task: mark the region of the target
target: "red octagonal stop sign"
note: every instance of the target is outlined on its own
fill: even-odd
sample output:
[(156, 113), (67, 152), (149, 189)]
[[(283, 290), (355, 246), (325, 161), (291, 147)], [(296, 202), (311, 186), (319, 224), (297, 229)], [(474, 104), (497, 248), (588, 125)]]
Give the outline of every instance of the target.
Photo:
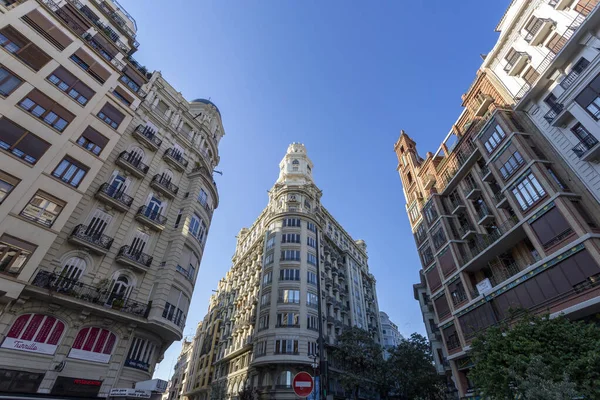
[(295, 393), (297, 395), (300, 397), (307, 397), (313, 392), (314, 382), (312, 377), (309, 373), (305, 372), (298, 372), (294, 377), (292, 382), (292, 386)]

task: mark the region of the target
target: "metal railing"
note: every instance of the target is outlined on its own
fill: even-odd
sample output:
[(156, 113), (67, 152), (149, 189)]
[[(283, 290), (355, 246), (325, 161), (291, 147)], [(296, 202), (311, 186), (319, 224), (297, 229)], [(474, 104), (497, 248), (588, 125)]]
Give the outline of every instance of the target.
[(544, 119), (549, 123), (552, 123), (557, 116), (561, 113), (564, 108), (564, 105), (559, 103), (555, 103), (550, 106), (550, 110), (544, 115)]
[(158, 138), (155, 131), (149, 127), (140, 124), (135, 130), (137, 132), (143, 136), (151, 142), (158, 147), (160, 147), (162, 143), (162, 140)]
[(595, 137), (590, 135), (587, 135), (579, 138), (580, 142), (572, 149), (575, 154), (580, 158), (581, 158), (591, 149), (599, 143), (599, 142)]
[(548, 19), (537, 19), (531, 31), (528, 31), (527, 35), (524, 37), (525, 41), (529, 43), (533, 38), (539, 31), (544, 23), (548, 22), (552, 22), (552, 20)]
[(98, 190), (97, 193), (102, 193), (113, 199), (118, 202), (128, 207), (133, 203), (133, 198), (120, 190), (116, 187), (111, 185), (108, 183), (103, 183)]
[(112, 245), (114, 239), (108, 236), (101, 233), (97, 233), (95, 230), (90, 227), (80, 224), (75, 227), (70, 236), (84, 241), (91, 244), (102, 248), (108, 251)]
[(137, 214), (143, 216), (148, 219), (160, 225), (165, 225), (167, 220), (167, 218), (154, 209), (152, 209), (147, 206), (141, 206), (138, 210)]
[[(567, 76), (560, 82), (560, 86), (565, 89), (565, 90), (569, 88), (576, 82), (579, 77), (586, 69), (589, 64), (581, 68), (571, 70)], [(580, 61), (576, 67), (577, 67), (582, 65)]]
[(136, 169), (145, 174), (149, 171), (149, 166), (141, 162), (141, 156), (135, 153), (131, 152), (124, 151), (119, 154), (118, 158), (126, 162), (131, 165)]
[(156, 174), (152, 179), (151, 183), (152, 182), (164, 188), (175, 195), (177, 194), (179, 189), (178, 186), (174, 185), (170, 180), (166, 179), (160, 174)]
[(493, 216), (493, 214), (489, 209), (486, 204), (482, 203), (478, 205), (477, 210), (477, 214), (480, 220), (488, 216)]
[(188, 165), (188, 161), (183, 157), (181, 153), (177, 151), (173, 148), (170, 148), (165, 151), (165, 156), (168, 156), (175, 160), (176, 162), (180, 164), (186, 169)]
[(130, 246), (126, 245), (121, 247), (116, 257), (124, 257), (128, 259), (137, 263), (145, 265), (146, 267), (150, 267), (153, 260), (153, 257), (147, 254), (140, 251), (133, 250)]
[(126, 57), (126, 59), (129, 63), (129, 64), (140, 72), (148, 79), (150, 78), (152, 74), (150, 73), (146, 67), (142, 65), (133, 58), (134, 57), (130, 55)]
[(499, 265), (491, 266), (490, 268), (492, 272), (490, 277), (488, 277), (493, 287), (494, 287), (501, 283), (520, 272), (519, 264), (516, 260), (508, 264), (503, 263)]
[(470, 248), (470, 254), (465, 255), (464, 260), (464, 264), (468, 263), (471, 260), (484, 251), (503, 236), (515, 226), (519, 221), (517, 216), (513, 216), (501, 224), (496, 226), (495, 230), (488, 234), (478, 234), (474, 242), (474, 246)]
[(124, 299), (114, 294), (107, 287), (97, 287), (79, 282), (76, 280), (68, 279), (58, 274), (48, 271), (40, 270), (31, 283), (34, 286), (42, 288), (81, 300), (85, 302), (99, 305), (111, 308), (118, 311), (143, 317), (146, 317), (149, 310), (148, 304), (128, 299)]
[(467, 186), (464, 190), (463, 192), (466, 198), (472, 191), (476, 190), (480, 190), (476, 183), (468, 180), (464, 180)]

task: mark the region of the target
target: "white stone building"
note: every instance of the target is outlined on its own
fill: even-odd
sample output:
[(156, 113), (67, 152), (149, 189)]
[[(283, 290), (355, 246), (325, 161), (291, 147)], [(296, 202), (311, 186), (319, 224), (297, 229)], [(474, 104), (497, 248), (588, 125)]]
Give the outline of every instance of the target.
[(387, 359), (389, 355), (388, 350), (395, 347), (399, 344), (403, 337), (400, 333), (397, 325), (391, 321), (387, 313), (380, 311), (379, 313), (381, 329), (382, 329), (382, 345), (384, 348), (384, 355)]

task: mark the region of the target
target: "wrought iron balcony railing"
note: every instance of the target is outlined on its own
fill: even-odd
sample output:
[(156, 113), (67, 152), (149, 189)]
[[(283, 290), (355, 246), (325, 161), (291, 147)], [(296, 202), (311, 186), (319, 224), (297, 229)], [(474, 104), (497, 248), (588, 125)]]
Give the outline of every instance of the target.
[(91, 244), (102, 248), (109, 251), (114, 239), (108, 236), (101, 233), (97, 233), (95, 230), (90, 227), (80, 224), (75, 227), (70, 236), (82, 240)]
[(591, 149), (599, 143), (599, 142), (595, 137), (590, 135), (587, 135), (580, 138), (580, 142), (572, 149), (575, 154), (580, 158), (581, 158)]
[(126, 245), (121, 247), (119, 251), (117, 256), (125, 257), (126, 258), (137, 263), (145, 265), (146, 267), (150, 267), (153, 260), (153, 257), (145, 253), (132, 249), (130, 246)]
[(133, 203), (133, 198), (120, 190), (116, 187), (111, 185), (108, 183), (104, 183), (99, 187), (98, 193), (102, 193), (122, 204), (128, 207)]

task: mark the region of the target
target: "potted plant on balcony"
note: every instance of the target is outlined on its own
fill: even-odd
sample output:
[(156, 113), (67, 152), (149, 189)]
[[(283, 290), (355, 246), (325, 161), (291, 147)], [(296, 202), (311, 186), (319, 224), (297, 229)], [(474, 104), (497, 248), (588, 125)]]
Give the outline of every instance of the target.
[(121, 298), (117, 298), (113, 300), (112, 304), (112, 308), (116, 310), (121, 310), (124, 305), (124, 300)]

